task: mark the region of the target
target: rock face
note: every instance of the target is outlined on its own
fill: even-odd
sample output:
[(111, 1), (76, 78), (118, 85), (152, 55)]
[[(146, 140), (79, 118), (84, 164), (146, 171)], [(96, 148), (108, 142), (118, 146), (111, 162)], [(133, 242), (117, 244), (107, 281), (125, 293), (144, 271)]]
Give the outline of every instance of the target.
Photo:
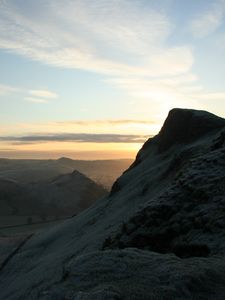
[(174, 109), (170, 113), (158, 135), (146, 142), (138, 154), (135, 162), (114, 184), (109, 196), (100, 200), (93, 206), (77, 216), (43, 234), (31, 236), (5, 264), (0, 273), (1, 300), (34, 299), (48, 300), (55, 299), (89, 300), (94, 299), (115, 299), (136, 300), (149, 299), (225, 299), (225, 125), (225, 120), (203, 111)]

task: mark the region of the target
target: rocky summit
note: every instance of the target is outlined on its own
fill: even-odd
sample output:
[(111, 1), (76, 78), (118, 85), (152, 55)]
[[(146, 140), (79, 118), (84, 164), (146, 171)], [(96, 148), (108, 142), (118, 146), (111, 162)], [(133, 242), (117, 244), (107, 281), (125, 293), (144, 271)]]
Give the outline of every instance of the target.
[(115, 182), (109, 195), (97, 201), (94, 205), (73, 218), (45, 232), (28, 237), (9, 253), (1, 263), (0, 270), (0, 280), (1, 300), (33, 299), (50, 300), (104, 300), (195, 299), (225, 299), (225, 120), (207, 112), (184, 109), (172, 109), (169, 114), (159, 134), (147, 141), (139, 152), (135, 161), (125, 173)]

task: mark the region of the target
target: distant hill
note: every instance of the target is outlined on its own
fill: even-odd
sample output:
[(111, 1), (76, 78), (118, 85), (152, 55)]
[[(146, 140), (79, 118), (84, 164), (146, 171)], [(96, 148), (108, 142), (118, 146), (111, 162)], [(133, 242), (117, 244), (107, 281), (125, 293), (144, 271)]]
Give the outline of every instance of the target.
[(0, 215), (4, 216), (33, 215), (39, 215), (43, 218), (50, 216), (70, 216), (80, 212), (94, 203), (98, 199), (107, 194), (107, 192), (104, 188), (93, 181), (84, 175), (77, 171), (64, 175), (60, 175), (50, 180), (45, 180), (35, 183), (20, 183), (12, 180), (0, 179)]
[(37, 182), (52, 179), (58, 175), (67, 174), (77, 170), (104, 187), (109, 190), (114, 182), (129, 166), (133, 161), (128, 159), (116, 160), (100, 160), (92, 161), (74, 160), (67, 158), (61, 158), (57, 160), (27, 160), (5, 159), (0, 159), (0, 178), (14, 180), (20, 183), (26, 183)]
[(57, 162), (62, 166), (65, 168), (67, 167), (67, 168), (71, 167), (81, 172), (96, 182), (104, 186), (105, 188), (110, 189), (114, 181), (130, 166), (133, 161), (133, 160), (129, 159), (113, 160), (98, 160), (90, 161), (78, 160), (74, 160), (66, 158), (60, 158)]
[(86, 176), (78, 171), (73, 171), (72, 173), (58, 176), (52, 180), (50, 180), (29, 185), (30, 192), (33, 196), (35, 198), (41, 199), (42, 204), (46, 209), (54, 214), (59, 215), (66, 215), (68, 216), (76, 214), (87, 208), (91, 205), (98, 199), (106, 195), (107, 191), (101, 186), (97, 184)]
[(16, 182), (12, 180), (2, 179), (0, 179), (0, 216), (11, 215), (19, 215), (34, 214), (34, 211), (40, 213), (40, 211), (35, 200), (32, 198), (30, 194), (29, 189), (27, 186)]

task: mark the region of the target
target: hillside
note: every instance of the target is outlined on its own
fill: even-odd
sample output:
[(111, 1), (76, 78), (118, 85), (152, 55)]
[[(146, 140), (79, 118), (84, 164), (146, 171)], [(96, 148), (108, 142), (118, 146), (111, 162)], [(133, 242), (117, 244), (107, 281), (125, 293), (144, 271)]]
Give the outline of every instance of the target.
[(61, 158), (57, 160), (57, 162), (61, 166), (67, 168), (69, 167), (75, 169), (84, 174), (90, 178), (94, 181), (103, 186), (107, 189), (111, 189), (112, 185), (117, 178), (128, 168), (133, 161), (134, 160), (128, 159), (106, 160), (96, 160), (90, 161), (74, 160), (66, 158)]
[[(17, 215), (24, 214), (22, 215), (31, 214), (35, 211), (39, 212), (39, 209), (36, 202), (31, 199), (29, 192), (28, 187), (18, 183), (18, 182), (12, 180), (4, 179), (0, 178), (0, 216), (11, 215)], [(32, 201), (32, 205), (30, 205), (31, 203)]]
[(0, 216), (40, 216), (41, 219), (51, 216), (59, 217), (70, 216), (77, 214), (91, 205), (98, 199), (107, 194), (107, 191), (102, 187), (84, 175), (77, 171), (73, 171), (72, 173), (57, 176), (54, 179), (42, 181), (35, 183), (20, 183), (12, 180), (0, 179)]
[(47, 207), (47, 211), (51, 211), (53, 214), (60, 215), (66, 215), (68, 216), (76, 214), (87, 208), (91, 205), (98, 199), (106, 195), (107, 191), (103, 189), (103, 187), (99, 185), (78, 171), (74, 171), (71, 173), (57, 176), (56, 178), (44, 182), (40, 182), (33, 184), (29, 185), (30, 193), (33, 197), (37, 199), (41, 199), (42, 207)]
[(33, 183), (53, 179), (57, 176), (71, 173), (76, 170), (85, 175), (97, 183), (104, 186), (105, 188), (110, 189), (113, 183), (128, 167), (133, 161), (128, 159), (114, 160), (100, 160), (90, 161), (78, 160), (74, 160), (67, 158), (61, 158), (57, 160), (38, 160), (0, 159), (0, 178), (12, 180), (16, 181), (22, 184)]
[(96, 299), (112, 300), (121, 299), (129, 300), (166, 299), (225, 299), (225, 171), (225, 120), (207, 112), (191, 110), (173, 109), (169, 114), (159, 134), (147, 141), (139, 152), (135, 161), (130, 167), (114, 184), (109, 196), (99, 200), (96, 204), (75, 217), (59, 225), (44, 233), (30, 237), (10, 257), (0, 269), (1, 300), (38, 299), (44, 300), (59, 299), (87, 300)]

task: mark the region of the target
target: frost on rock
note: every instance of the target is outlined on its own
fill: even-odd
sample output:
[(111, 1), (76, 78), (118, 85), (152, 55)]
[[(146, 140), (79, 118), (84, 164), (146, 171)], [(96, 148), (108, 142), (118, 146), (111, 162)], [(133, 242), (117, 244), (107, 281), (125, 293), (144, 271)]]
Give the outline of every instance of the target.
[[(80, 256), (73, 260), (67, 268), (68, 275), (68, 280), (63, 283), (59, 289), (58, 285), (50, 289), (49, 293), (51, 296), (51, 289), (55, 292), (55, 296), (60, 294), (60, 289), (64, 291), (64, 299), (85, 300), (117, 300), (122, 299), (127, 300), (168, 299), (192, 299), (193, 294), (199, 299), (217, 299), (218, 291), (220, 295), (224, 295), (224, 288), (220, 289), (225, 285), (225, 264), (217, 257), (213, 258), (208, 261), (204, 259), (197, 259), (181, 260), (175, 256), (158, 254), (135, 249), (125, 249), (127, 250), (106, 251), (102, 252), (100, 251)], [(59, 299), (57, 297), (48, 299)]]

